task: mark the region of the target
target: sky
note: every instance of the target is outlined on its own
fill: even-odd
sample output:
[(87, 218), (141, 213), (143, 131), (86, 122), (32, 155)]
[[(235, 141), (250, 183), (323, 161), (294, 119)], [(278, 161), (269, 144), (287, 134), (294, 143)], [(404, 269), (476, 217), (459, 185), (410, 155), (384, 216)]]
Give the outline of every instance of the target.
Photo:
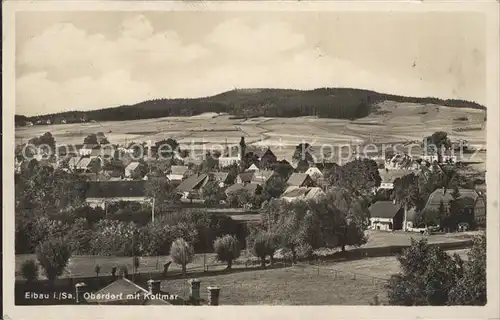
[(271, 88), (312, 89), (322, 87), (345, 87), (369, 89), (385, 93), (422, 97), (458, 98), (486, 104), (486, 18), (479, 13), (461, 12), (292, 12), (202, 12), (198, 11), (172, 12), (76, 12), (17, 12), (16, 17), (16, 114), (33, 115), (75, 110), (90, 110), (135, 103), (155, 98), (203, 97), (238, 88)]

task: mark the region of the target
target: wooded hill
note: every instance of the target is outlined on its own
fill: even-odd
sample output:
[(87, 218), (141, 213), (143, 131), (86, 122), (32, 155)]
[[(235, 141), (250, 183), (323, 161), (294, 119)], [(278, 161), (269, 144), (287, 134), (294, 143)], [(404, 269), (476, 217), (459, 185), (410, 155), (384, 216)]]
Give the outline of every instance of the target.
[(64, 119), (67, 123), (78, 122), (82, 119), (100, 121), (116, 121), (177, 116), (192, 116), (207, 112), (226, 113), (236, 117), (247, 118), (263, 116), (270, 117), (283, 117), (316, 116), (326, 118), (353, 119), (361, 118), (377, 111), (375, 105), (379, 102), (386, 100), (426, 104), (434, 104), (453, 107), (484, 109), (486, 108), (478, 103), (461, 100), (446, 100), (435, 98), (416, 98), (385, 94), (367, 90), (344, 88), (321, 88), (307, 91), (284, 89), (237, 89), (229, 91), (210, 97), (186, 99), (155, 99), (134, 104), (89, 111), (72, 111), (33, 117), (16, 116), (16, 120), (23, 121), (51, 120), (52, 123), (57, 123)]

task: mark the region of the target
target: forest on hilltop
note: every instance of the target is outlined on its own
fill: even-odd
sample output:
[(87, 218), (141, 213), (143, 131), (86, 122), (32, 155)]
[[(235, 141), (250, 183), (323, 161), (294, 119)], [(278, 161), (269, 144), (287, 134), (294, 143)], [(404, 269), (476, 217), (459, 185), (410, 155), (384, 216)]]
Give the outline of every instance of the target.
[(72, 111), (29, 117), (16, 114), (16, 125), (26, 121), (49, 120), (53, 123), (59, 123), (63, 120), (68, 123), (92, 120), (99, 121), (117, 121), (177, 116), (193, 116), (207, 112), (226, 113), (239, 118), (249, 118), (262, 116), (269, 117), (285, 117), (316, 116), (324, 118), (355, 119), (366, 117), (371, 113), (377, 111), (376, 104), (386, 100), (426, 104), (435, 104), (452, 107), (486, 109), (481, 105), (471, 101), (447, 99), (406, 97), (380, 93), (368, 90), (344, 88), (321, 88), (307, 91), (284, 89), (236, 89), (209, 97), (185, 99), (154, 99), (133, 104), (88, 111)]

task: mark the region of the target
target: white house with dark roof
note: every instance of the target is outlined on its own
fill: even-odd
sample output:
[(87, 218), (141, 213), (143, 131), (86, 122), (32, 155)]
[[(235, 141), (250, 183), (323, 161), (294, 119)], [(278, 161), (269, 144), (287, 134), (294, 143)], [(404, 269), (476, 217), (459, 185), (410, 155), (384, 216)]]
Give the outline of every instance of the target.
[(107, 203), (126, 201), (129, 202), (150, 202), (151, 200), (146, 193), (146, 181), (142, 180), (129, 180), (111, 181), (92, 181), (88, 182), (85, 198), (85, 202), (91, 207), (100, 207), (105, 210)]
[(196, 201), (201, 199), (202, 188), (207, 184), (209, 180), (209, 176), (206, 174), (194, 174), (184, 180), (179, 184), (175, 190), (175, 192), (181, 196), (181, 201), (185, 202), (187, 201), (191, 202)]
[(400, 206), (392, 201), (377, 201), (369, 207), (370, 215), (370, 229), (377, 230), (391, 231), (395, 230), (399, 230), (403, 229), (404, 219), (404, 209)]
[(170, 171), (167, 177), (170, 181), (177, 182), (183, 181), (185, 173), (188, 171), (188, 166), (180, 165), (172, 165), (170, 169)]

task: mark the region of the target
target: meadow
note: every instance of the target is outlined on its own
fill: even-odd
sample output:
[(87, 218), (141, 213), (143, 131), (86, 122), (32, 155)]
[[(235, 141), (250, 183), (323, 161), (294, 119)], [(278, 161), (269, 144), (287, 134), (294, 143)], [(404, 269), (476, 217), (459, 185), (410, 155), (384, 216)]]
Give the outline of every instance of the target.
[[(217, 146), (224, 146), (226, 142), (230, 144), (237, 144), (243, 135), (247, 144), (263, 149), (270, 146), (277, 156), (291, 161), (295, 146), (302, 142), (311, 143), (316, 154), (323, 150), (326, 154), (331, 150), (329, 146), (342, 147), (343, 153), (348, 153), (348, 145), (361, 147), (367, 144), (396, 144), (410, 141), (421, 142), (423, 137), (438, 131), (447, 131), (452, 141), (463, 139), (477, 147), (486, 147), (485, 110), (447, 107), (429, 104), (405, 103), (386, 101), (378, 104), (378, 110), (363, 118), (355, 120), (333, 119), (312, 117), (236, 119), (228, 114), (207, 113), (191, 117), (172, 117), (123, 121), (19, 127), (15, 133), (16, 144), (25, 143), (31, 138), (48, 131), (52, 133), (58, 144), (81, 144), (86, 136), (92, 133), (103, 132), (111, 143), (153, 142), (168, 138), (174, 138), (181, 144), (181, 148), (193, 150), (199, 155)], [(479, 170), (484, 169), (485, 152), (479, 152), (474, 159)], [(338, 151), (334, 150), (333, 161), (337, 160)], [(421, 153), (418, 148), (412, 152)]]

